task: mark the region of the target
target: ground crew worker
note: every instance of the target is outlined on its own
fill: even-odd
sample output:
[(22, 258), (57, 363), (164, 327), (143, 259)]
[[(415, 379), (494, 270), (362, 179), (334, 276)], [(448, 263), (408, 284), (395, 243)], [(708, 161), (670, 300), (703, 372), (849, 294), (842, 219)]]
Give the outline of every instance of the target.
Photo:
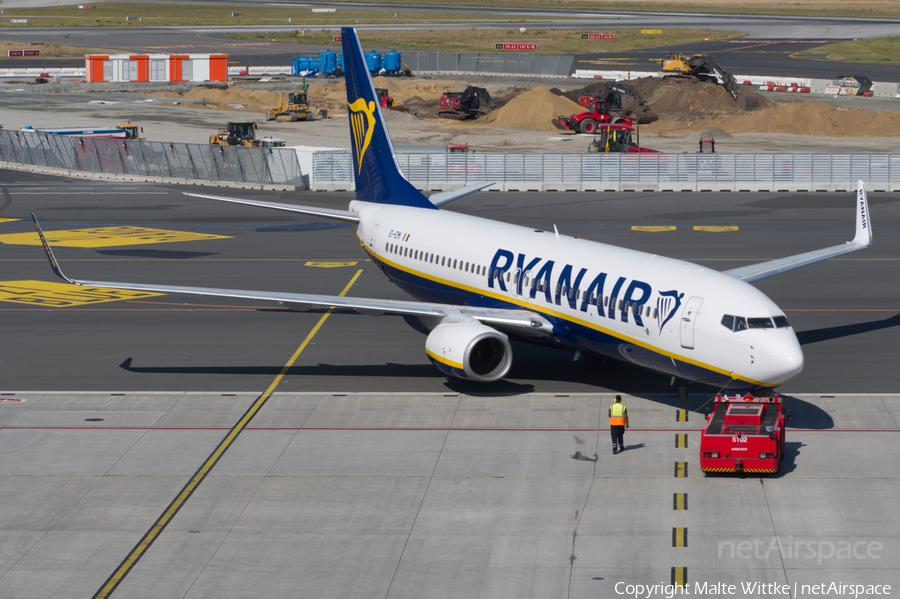
[(624, 431), (629, 425), (628, 415), (625, 407), (622, 403), (622, 399), (620, 395), (616, 395), (615, 402), (609, 407), (610, 426), (612, 442), (613, 455), (625, 449), (624, 442)]

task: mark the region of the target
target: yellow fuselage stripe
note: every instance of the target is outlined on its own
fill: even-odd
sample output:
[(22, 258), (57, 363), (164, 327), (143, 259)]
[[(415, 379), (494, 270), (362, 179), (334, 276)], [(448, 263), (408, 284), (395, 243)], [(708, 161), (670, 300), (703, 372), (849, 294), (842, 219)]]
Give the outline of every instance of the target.
[[(94, 599), (104, 599), (108, 597), (156, 539), (213, 467), (268, 399), (287, 372), (322, 326), (332, 312), (331, 307), (320, 319), (290, 358), (270, 385), (256, 400), (234, 427), (229, 432), (155, 523), (94, 596)], [(344, 296), (363, 272), (359, 269), (351, 280), (339, 295)]]

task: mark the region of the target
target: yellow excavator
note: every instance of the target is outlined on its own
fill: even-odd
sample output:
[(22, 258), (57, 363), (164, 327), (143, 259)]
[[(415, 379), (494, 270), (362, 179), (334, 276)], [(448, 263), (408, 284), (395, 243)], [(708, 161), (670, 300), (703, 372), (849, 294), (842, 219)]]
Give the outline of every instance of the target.
[(728, 73), (710, 57), (698, 54), (688, 57), (681, 53), (674, 53), (662, 60), (662, 72), (667, 76), (684, 77), (702, 81), (708, 81), (722, 85), (732, 96), (738, 105), (745, 110), (756, 110), (759, 106), (758, 98), (751, 95), (741, 94), (740, 86), (732, 75)]

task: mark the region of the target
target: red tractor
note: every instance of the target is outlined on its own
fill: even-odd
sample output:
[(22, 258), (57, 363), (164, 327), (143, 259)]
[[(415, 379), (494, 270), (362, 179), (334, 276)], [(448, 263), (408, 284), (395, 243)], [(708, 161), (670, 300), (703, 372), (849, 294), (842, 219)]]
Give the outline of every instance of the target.
[(630, 125), (631, 121), (626, 121), (625, 123), (597, 125), (595, 132), (600, 134), (593, 140), (589, 147), (589, 151), (594, 151), (602, 153), (659, 153), (658, 151), (647, 148), (641, 148), (638, 143), (634, 142), (632, 136), (633, 129)]
[[(631, 86), (624, 83), (617, 82), (608, 86), (600, 95), (595, 97), (587, 96), (580, 97), (579, 104), (586, 107), (586, 111), (566, 117), (561, 116), (551, 122), (559, 129), (573, 131), (577, 133), (596, 134), (601, 124), (623, 124), (631, 127), (635, 122), (643, 124), (658, 121), (658, 116), (652, 113), (646, 103), (637, 91)], [(632, 112), (622, 109), (622, 94), (632, 96), (643, 111), (636, 120), (631, 120)]]
[(757, 397), (749, 394), (730, 396), (717, 395), (712, 411), (707, 414), (706, 426), (702, 432), (700, 445), (701, 455), (700, 464), (702, 472), (709, 473), (725, 472), (732, 473), (773, 474), (779, 472), (784, 454), (785, 436), (785, 418), (791, 419), (790, 409), (785, 413), (781, 396), (774, 394), (770, 397)]
[(376, 88), (375, 91), (380, 103), (380, 107), (385, 108), (390, 108), (395, 105), (394, 98), (389, 95), (389, 90), (385, 88)]

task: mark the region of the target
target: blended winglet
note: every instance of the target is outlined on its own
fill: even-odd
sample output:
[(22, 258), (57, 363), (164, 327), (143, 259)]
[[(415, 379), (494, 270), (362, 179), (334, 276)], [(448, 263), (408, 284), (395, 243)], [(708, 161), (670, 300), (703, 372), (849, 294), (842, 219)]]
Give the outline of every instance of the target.
[(31, 213), (32, 218), (38, 234), (46, 253), (52, 269), (55, 274), (59, 277), (70, 283), (75, 284), (75, 281), (67, 277), (62, 271), (49, 244), (35, 215)]
[(858, 180), (857, 201), (856, 235), (851, 243), (865, 247), (871, 246), (873, 242), (873, 237), (866, 193), (863, 180)]
[(842, 244), (784, 258), (723, 271), (723, 274), (727, 274), (745, 282), (752, 282), (775, 275), (842, 255), (870, 247), (873, 243), (872, 226), (865, 189), (863, 181), (858, 181), (858, 186), (856, 202), (856, 232), (853, 240)]

